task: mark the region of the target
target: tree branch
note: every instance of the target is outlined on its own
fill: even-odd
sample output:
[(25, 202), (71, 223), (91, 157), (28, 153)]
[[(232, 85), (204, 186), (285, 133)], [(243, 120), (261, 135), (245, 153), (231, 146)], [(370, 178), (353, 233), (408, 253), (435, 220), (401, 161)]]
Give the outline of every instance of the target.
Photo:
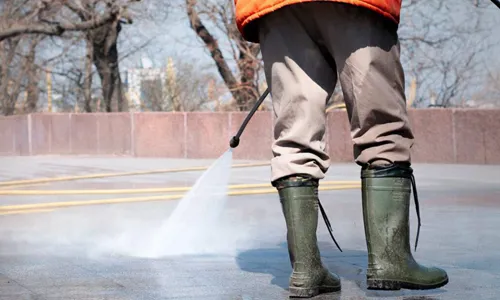
[(113, 21), (119, 18), (120, 14), (120, 7), (114, 6), (105, 14), (101, 17), (96, 19), (77, 23), (67, 23), (45, 24), (42, 23), (25, 25), (15, 25), (3, 31), (0, 31), (0, 41), (20, 35), (25, 34), (40, 34), (60, 36), (67, 31), (84, 31), (94, 29)]

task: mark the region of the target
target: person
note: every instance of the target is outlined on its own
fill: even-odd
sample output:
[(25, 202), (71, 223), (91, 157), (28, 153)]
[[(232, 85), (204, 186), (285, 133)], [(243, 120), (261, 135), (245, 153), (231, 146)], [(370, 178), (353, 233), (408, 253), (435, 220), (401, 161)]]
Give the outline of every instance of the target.
[(326, 116), (325, 109), (339, 78), (350, 124), (354, 158), (361, 170), (363, 219), (368, 255), (366, 278), (368, 288), (387, 290), (440, 288), (448, 283), (447, 273), (440, 268), (423, 266), (416, 262), (411, 252), (409, 235), (409, 211), (412, 186), (417, 209), (418, 203), (410, 154), (414, 139), (407, 114), (404, 90), (404, 73), (400, 60), (400, 46), (397, 32), (400, 20), (401, 0), (333, 0), (329, 1), (297, 0), (235, 0), (235, 21), (244, 40), (260, 44), (266, 79), (270, 87), (274, 116), (274, 141), (272, 145), (273, 157), (271, 163), (272, 183), (278, 192), (287, 228), (287, 241), (290, 260), (293, 270), (289, 282), (289, 292), (291, 297), (310, 297), (323, 293), (341, 290), (340, 276), (327, 270), (321, 259), (317, 243), (318, 203), (318, 184), (329, 168), (330, 158), (325, 147)]

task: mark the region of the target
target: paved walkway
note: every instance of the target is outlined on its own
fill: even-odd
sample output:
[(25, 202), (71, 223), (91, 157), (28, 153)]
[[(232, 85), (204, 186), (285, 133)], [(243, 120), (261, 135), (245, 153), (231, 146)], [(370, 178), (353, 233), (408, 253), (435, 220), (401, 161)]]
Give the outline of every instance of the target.
[[(183, 193), (179, 191), (160, 193), (151, 189), (190, 187), (202, 173), (198, 171), (119, 176), (49, 182), (19, 183), (15, 186), (0, 185), (0, 299), (242, 299), (287, 299), (287, 283), (290, 270), (285, 240), (285, 225), (276, 195), (258, 184), (268, 184), (269, 166), (232, 168), (230, 184), (256, 184), (238, 190), (242, 193), (229, 197), (217, 227), (207, 232), (208, 240), (201, 240), (184, 255), (144, 257), (152, 236), (158, 236), (158, 229), (178, 202), (174, 197), (167, 202), (169, 196)], [(323, 222), (319, 226), (318, 232), (323, 258), (328, 267), (342, 277), (343, 289), (341, 293), (326, 295), (314, 299), (497, 299), (500, 291), (500, 166), (415, 165), (423, 222), (418, 250), (415, 255), (419, 262), (446, 268), (451, 282), (442, 289), (425, 291), (372, 292), (365, 289), (366, 252), (361, 211), (358, 166), (350, 164), (332, 166), (325, 181), (330, 189), (320, 193), (337, 238), (344, 251), (340, 253), (330, 239)], [(104, 174), (210, 165), (211, 160), (187, 160), (69, 157), (0, 157), (0, 180), (4, 182), (13, 180), (95, 174)], [(149, 189), (143, 193), (76, 195), (79, 190), (88, 191), (99, 189)], [(71, 194), (35, 195), (12, 195), (13, 191), (65, 191)], [(415, 236), (416, 222), (412, 204), (412, 243)], [(54, 203), (79, 203), (74, 206), (54, 206)], [(162, 195), (168, 198), (162, 201), (147, 201)], [(235, 165), (260, 162), (236, 161)], [(131, 197), (137, 201), (122, 200)]]

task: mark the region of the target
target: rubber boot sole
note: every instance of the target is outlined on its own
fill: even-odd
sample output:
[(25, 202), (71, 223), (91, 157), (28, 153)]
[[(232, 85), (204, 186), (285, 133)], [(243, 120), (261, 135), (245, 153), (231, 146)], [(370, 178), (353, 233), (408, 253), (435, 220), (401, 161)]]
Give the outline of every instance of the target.
[(448, 278), (442, 282), (436, 284), (428, 285), (418, 284), (407, 282), (390, 280), (386, 280), (372, 279), (367, 280), (367, 288), (371, 290), (398, 290), (402, 289), (419, 290), (423, 290), (440, 288), (448, 283), (449, 279)]
[(321, 286), (323, 287), (307, 288), (303, 288), (291, 287), (289, 288), (290, 298), (309, 298), (314, 297), (320, 294), (331, 293), (337, 292), (341, 290), (341, 286)]

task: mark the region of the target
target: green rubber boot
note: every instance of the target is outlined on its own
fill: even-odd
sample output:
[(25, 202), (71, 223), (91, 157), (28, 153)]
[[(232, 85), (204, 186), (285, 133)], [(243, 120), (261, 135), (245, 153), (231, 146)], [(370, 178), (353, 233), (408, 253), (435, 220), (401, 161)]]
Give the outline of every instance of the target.
[[(409, 213), (411, 189), (413, 187), (419, 225), (420, 230), (420, 217), (418, 199), (412, 168), (408, 165), (392, 165), (387, 167), (363, 168), (362, 173), (362, 200), (365, 232), (368, 251), (367, 285), (369, 289), (387, 290), (412, 289), (430, 289), (442, 287), (448, 283), (448, 277), (446, 272), (440, 268), (422, 266), (416, 262), (411, 253), (409, 233)], [(418, 242), (419, 229), (418, 229), (415, 248)]]
[(278, 189), (283, 212), (287, 227), (287, 241), (290, 260), (293, 270), (289, 283), (289, 287), (290, 297), (301, 298), (307, 298), (315, 296), (322, 293), (329, 293), (341, 290), (341, 282), (339, 277), (329, 272), (322, 263), (318, 246), (316, 233), (318, 222), (318, 210), (317, 181), (301, 177), (289, 177), (289, 178), (278, 181), (272, 184)]

